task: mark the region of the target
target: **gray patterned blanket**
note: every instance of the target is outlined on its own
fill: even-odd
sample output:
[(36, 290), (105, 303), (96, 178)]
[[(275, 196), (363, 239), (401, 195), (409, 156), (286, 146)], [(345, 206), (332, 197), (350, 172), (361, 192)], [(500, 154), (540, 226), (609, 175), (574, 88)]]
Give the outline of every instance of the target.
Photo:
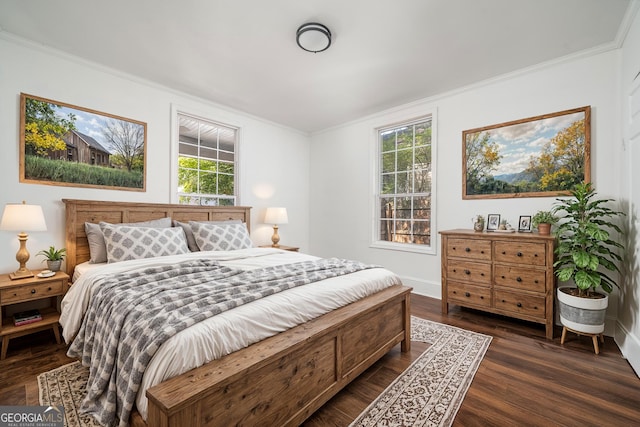
[(159, 266), (133, 272), (118, 274), (105, 278), (92, 298), (81, 327), (68, 352), (68, 356), (79, 358), (90, 370), (86, 396), (82, 405), (82, 411), (90, 414), (105, 426), (126, 426), (145, 370), (156, 351), (167, 339), (190, 326), (224, 311), (275, 293), (317, 281), (375, 267), (357, 262), (337, 259), (323, 259), (246, 271), (242, 271), (219, 265), (215, 260), (191, 260), (171, 266)]

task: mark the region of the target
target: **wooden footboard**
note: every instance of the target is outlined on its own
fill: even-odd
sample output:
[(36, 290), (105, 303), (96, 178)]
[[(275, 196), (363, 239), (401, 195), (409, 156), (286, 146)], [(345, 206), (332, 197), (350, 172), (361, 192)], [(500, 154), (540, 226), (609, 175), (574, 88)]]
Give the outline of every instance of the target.
[(317, 319), (262, 341), (155, 386), (146, 391), (149, 401), (147, 425), (157, 427), (257, 425), (297, 426), (351, 381), (400, 342), (402, 351), (410, 351), (410, 287), (396, 285), (364, 299), (329, 313)]

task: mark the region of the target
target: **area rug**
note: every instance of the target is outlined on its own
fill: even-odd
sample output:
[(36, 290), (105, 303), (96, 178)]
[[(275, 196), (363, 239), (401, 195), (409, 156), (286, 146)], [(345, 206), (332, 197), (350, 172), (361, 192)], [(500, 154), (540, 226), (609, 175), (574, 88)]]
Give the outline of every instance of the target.
[(350, 426), (354, 427), (403, 426), (451, 426), (475, 374), (490, 344), (492, 337), (458, 328), (418, 318), (412, 317), (412, 340), (431, 344), (429, 348), (421, 355), (396, 379), (367, 408)]
[[(462, 329), (418, 318), (412, 317), (411, 340), (429, 343), (430, 347), (421, 355), (391, 384), (381, 394), (351, 425), (352, 427), (405, 426), (447, 426), (451, 425), (483, 357), (491, 341), (491, 337)], [(81, 414), (79, 410), (88, 378), (88, 369), (83, 367), (78, 361), (38, 375), (39, 397), (41, 405), (63, 405), (67, 427), (97, 427), (100, 425), (90, 416)]]
[(77, 361), (38, 375), (39, 399), (41, 405), (63, 406), (66, 423), (65, 427), (100, 427), (100, 424), (90, 415), (81, 414), (79, 410), (85, 391), (89, 373), (88, 368), (83, 367), (79, 361)]

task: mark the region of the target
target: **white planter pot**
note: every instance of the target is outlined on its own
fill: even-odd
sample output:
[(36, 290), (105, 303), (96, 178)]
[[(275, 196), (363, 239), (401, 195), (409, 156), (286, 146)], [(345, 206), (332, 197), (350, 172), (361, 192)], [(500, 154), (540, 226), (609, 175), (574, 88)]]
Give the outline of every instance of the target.
[(557, 293), (561, 324), (574, 331), (592, 334), (600, 334), (604, 331), (606, 312), (608, 305), (608, 295), (604, 294), (604, 298), (596, 299), (586, 298), (582, 298), (570, 295), (562, 291), (559, 287)]

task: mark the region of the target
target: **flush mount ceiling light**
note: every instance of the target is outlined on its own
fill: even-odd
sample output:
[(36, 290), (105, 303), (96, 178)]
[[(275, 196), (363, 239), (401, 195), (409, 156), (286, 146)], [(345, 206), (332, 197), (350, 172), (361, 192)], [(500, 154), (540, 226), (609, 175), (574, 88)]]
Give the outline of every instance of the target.
[(315, 53), (328, 49), (331, 44), (331, 31), (325, 26), (318, 23), (306, 23), (298, 28), (296, 35), (297, 44), (304, 50)]

